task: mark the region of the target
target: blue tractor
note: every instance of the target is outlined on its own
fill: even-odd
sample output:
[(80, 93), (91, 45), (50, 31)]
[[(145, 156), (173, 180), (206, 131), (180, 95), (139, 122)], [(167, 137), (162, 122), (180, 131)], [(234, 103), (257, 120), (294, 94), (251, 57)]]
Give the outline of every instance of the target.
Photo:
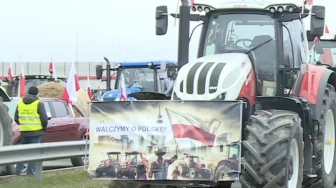
[[(107, 58), (104, 59), (107, 61), (107, 69), (102, 69), (101, 65), (96, 65), (96, 73), (98, 79), (102, 77), (103, 70), (107, 70), (107, 75), (110, 71), (115, 71), (116, 77), (115, 83), (113, 89), (109, 89), (110, 82), (107, 82), (107, 89), (105, 93), (101, 96), (101, 101), (119, 101), (121, 96), (121, 76), (123, 75), (125, 80), (126, 92), (128, 100), (135, 100), (139, 99), (139, 94), (141, 93), (140, 98), (144, 97), (148, 98), (150, 94), (164, 94), (169, 88), (174, 83), (167, 76), (166, 66), (172, 65), (176, 66), (178, 62), (172, 61), (166, 61), (162, 60), (158, 61), (134, 62), (128, 62), (116, 63), (113, 68), (108, 67), (111, 66)], [(106, 78), (111, 77), (108, 74)], [(137, 93), (136, 97), (133, 95)]]

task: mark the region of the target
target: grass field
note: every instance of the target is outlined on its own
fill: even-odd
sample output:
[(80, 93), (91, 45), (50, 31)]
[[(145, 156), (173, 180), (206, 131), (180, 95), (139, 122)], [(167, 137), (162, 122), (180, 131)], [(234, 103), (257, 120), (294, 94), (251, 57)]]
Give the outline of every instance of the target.
[(29, 177), (24, 175), (22, 176), (15, 176), (3, 178), (0, 178), (0, 187), (3, 188), (111, 188), (119, 187), (109, 183), (111, 181), (97, 180), (91, 180), (89, 177), (87, 172), (81, 168), (79, 169), (67, 170), (52, 172), (44, 173), (43, 180), (42, 182), (38, 183), (35, 177)]

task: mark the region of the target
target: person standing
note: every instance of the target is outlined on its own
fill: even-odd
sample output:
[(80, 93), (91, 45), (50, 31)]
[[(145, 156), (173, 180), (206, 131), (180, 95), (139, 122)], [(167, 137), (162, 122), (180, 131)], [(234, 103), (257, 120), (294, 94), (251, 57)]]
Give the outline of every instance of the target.
[[(37, 87), (31, 86), (28, 91), (28, 95), (20, 100), (16, 109), (14, 117), (14, 121), (19, 125), (21, 137), (21, 144), (29, 144), (40, 143), (43, 134), (47, 127), (48, 121), (48, 116), (46, 112), (44, 104), (39, 99), (37, 96), (39, 92)], [(28, 175), (35, 175), (35, 163), (28, 163), (27, 172)], [(16, 175), (20, 175), (24, 167), (24, 164), (17, 164), (16, 169)]]

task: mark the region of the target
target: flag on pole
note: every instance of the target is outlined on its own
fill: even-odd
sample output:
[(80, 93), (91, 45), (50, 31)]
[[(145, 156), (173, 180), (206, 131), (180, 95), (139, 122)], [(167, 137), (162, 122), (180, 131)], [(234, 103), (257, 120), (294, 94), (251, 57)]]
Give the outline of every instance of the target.
[(13, 65), (12, 67), (12, 62), (11, 62), (8, 69), (8, 75), (10, 80), (12, 81), (13, 79), (13, 67), (12, 69)]
[(49, 72), (52, 74), (52, 78), (56, 81), (57, 81), (57, 78), (55, 68), (54, 62), (51, 61), (49, 67)]
[(330, 34), (328, 26), (326, 25), (325, 29), (325, 33), (328, 34)]
[(121, 73), (121, 80), (120, 78), (121, 86), (120, 84), (121, 88), (120, 86), (121, 92), (120, 101), (127, 101), (126, 87), (125, 80), (123, 73)]
[(87, 93), (91, 101), (92, 99), (93, 101), (93, 97), (91, 89), (89, 76), (87, 76), (87, 80), (86, 87)]
[(210, 124), (204, 120), (201, 119), (191, 115), (173, 111), (168, 109), (166, 109), (172, 128), (174, 137), (177, 138), (188, 138), (199, 141), (206, 145), (210, 147), (213, 147), (215, 142), (216, 137), (215, 132), (219, 128), (211, 128), (212, 129), (211, 133), (210, 131), (211, 124)]
[(77, 92), (80, 88), (78, 77), (75, 68), (74, 63), (72, 63), (69, 74), (67, 80), (66, 87), (64, 90), (62, 97), (62, 99), (68, 102), (68, 103), (75, 104), (77, 101)]
[(306, 1), (309, 6), (313, 4), (313, 0), (308, 0)]
[(21, 63), (21, 68), (20, 79), (19, 83), (20, 91), (20, 97), (22, 98), (26, 96), (26, 82), (25, 78), (24, 69), (23, 63)]

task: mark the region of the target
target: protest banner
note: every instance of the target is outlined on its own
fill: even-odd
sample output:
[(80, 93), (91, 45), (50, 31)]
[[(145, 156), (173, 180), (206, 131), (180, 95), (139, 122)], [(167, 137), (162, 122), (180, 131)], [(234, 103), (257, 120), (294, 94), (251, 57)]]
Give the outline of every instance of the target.
[(113, 101), (111, 102), (92, 102), (91, 109), (89, 167), (88, 171), (91, 178), (109, 178), (113, 180), (189, 180), (222, 181), (237, 180), (240, 169), (240, 151), (242, 108), (243, 104), (239, 101), (131, 101)]

